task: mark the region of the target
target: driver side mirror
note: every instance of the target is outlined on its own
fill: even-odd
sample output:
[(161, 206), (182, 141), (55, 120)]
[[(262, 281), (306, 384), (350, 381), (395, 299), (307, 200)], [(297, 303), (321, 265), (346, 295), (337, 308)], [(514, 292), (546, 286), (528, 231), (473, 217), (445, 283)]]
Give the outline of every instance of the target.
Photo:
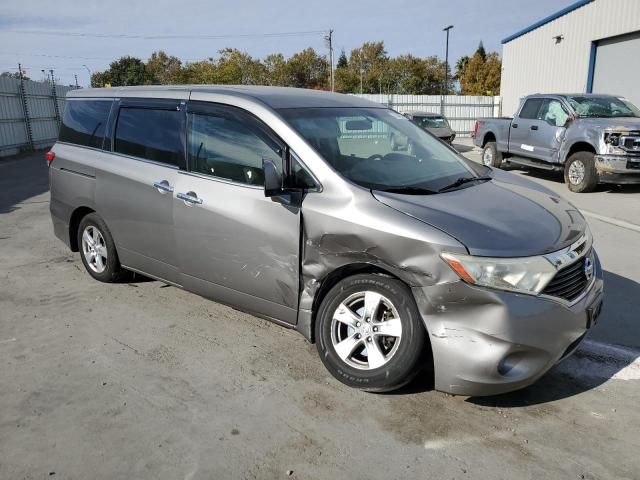
[(271, 160), (263, 159), (262, 163), (264, 175), (264, 191), (265, 197), (271, 197), (283, 194), (284, 192), (282, 185), (283, 181), (282, 175), (278, 171), (275, 165)]

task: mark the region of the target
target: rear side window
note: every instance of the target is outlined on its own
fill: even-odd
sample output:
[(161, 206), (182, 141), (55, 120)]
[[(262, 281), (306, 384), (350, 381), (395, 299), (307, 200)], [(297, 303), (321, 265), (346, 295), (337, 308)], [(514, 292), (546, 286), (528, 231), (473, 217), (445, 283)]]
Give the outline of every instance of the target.
[(533, 99), (527, 99), (519, 115), (520, 118), (527, 119), (537, 119), (538, 115), (538, 112), (543, 101), (543, 99), (539, 98)]
[(61, 126), (59, 134), (59, 141), (66, 142), (82, 146), (97, 148), (102, 148), (106, 125), (113, 101), (111, 100), (68, 100), (64, 112)]
[(184, 162), (182, 135), (183, 113), (176, 110), (165, 110), (145, 108), (122, 107), (120, 111), (116, 127), (114, 151), (141, 158), (176, 166), (183, 166)]

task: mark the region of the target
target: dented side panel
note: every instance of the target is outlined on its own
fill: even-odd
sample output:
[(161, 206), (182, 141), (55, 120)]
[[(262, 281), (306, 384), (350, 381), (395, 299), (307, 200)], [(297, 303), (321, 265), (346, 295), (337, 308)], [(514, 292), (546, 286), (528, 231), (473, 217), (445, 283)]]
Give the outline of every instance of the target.
[(312, 317), (315, 297), (329, 274), (344, 266), (353, 265), (368, 265), (376, 267), (400, 279), (410, 286), (424, 286), (453, 281), (459, 277), (439, 258), (441, 250), (466, 252), (466, 248), (450, 236), (437, 229), (396, 211), (375, 200), (369, 191), (356, 187), (349, 190), (307, 195), (302, 205), (302, 223), (301, 293), (299, 307), (298, 328), (307, 338), (312, 339)]

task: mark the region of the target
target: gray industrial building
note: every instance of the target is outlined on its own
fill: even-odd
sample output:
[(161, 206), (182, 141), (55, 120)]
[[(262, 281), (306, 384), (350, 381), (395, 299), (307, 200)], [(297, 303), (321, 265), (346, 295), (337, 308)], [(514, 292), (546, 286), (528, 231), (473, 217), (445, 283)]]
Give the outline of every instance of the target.
[(640, 0), (580, 0), (508, 37), (503, 40), (503, 61), (501, 82), (502, 114), (509, 115), (515, 113), (521, 97), (532, 93), (579, 92), (609, 93), (625, 97), (640, 106)]

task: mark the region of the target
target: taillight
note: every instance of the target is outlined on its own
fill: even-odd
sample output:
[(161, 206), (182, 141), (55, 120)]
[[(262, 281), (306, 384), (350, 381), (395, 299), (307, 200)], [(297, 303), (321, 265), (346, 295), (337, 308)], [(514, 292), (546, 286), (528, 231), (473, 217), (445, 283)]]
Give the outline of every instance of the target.
[(472, 137), (475, 138), (477, 134), (479, 127), (479, 122), (480, 121), (476, 120), (474, 126), (474, 128), (472, 133)]
[(55, 157), (55, 153), (51, 151), (49, 151), (45, 154), (45, 158), (48, 166), (50, 166)]

